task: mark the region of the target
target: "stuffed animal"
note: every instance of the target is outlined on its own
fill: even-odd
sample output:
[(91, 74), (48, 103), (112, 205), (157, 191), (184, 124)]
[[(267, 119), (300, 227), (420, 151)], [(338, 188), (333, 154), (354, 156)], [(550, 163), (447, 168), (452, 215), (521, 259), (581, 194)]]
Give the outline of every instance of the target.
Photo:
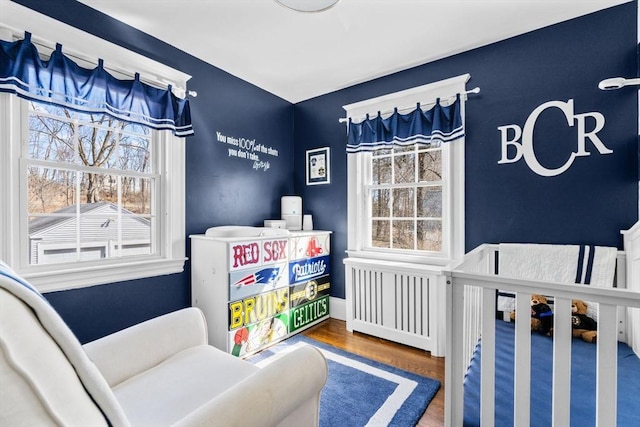
[(531, 328), (539, 333), (550, 336), (553, 326), (553, 313), (550, 307), (547, 303), (547, 298), (541, 295), (533, 294), (531, 297)]
[[(547, 298), (542, 295), (536, 294), (531, 294), (531, 312), (530, 316), (531, 330), (536, 331), (542, 334), (550, 336), (552, 332), (553, 324), (553, 313), (550, 307), (547, 303)], [(515, 311), (510, 313), (511, 319), (515, 321)]]
[(587, 316), (587, 304), (581, 300), (572, 300), (572, 315), (571, 319), (572, 323), (572, 333), (573, 337), (578, 338), (590, 343), (596, 343), (597, 339), (597, 322), (593, 319)]

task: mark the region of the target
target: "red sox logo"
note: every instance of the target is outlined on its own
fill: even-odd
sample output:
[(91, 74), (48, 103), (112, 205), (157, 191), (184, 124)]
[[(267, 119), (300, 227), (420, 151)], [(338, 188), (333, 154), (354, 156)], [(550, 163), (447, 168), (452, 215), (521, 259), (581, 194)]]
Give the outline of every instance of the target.
[(306, 251), (306, 256), (309, 257), (314, 257), (320, 254), (322, 254), (323, 250), (318, 241), (316, 237), (312, 237), (309, 241)]

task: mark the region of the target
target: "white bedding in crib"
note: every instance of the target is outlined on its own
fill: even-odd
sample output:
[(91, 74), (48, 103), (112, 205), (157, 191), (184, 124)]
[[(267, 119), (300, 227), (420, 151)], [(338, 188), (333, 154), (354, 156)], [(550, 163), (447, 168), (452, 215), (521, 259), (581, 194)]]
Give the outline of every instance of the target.
[[(617, 248), (609, 247), (581, 245), (516, 244), (499, 244), (499, 274), (503, 276), (524, 279), (574, 284), (578, 283), (601, 287), (612, 287), (616, 266)], [(515, 299), (512, 295), (499, 294), (497, 302), (498, 311), (510, 312), (515, 310)], [(588, 314), (597, 320), (597, 307), (592, 304)]]

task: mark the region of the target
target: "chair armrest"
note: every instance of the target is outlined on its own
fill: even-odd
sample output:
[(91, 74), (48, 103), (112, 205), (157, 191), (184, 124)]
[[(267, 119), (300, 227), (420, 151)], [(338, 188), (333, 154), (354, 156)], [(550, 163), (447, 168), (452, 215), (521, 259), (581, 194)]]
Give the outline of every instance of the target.
[(84, 345), (83, 348), (104, 376), (111, 388), (129, 378), (147, 370), (165, 360), (169, 357), (185, 349), (208, 343), (206, 321), (202, 312), (198, 309), (192, 307), (166, 314), (132, 326)]
[(320, 394), (326, 382), (328, 369), (326, 360), (320, 351), (313, 346), (305, 345), (270, 363), (178, 422), (172, 427), (216, 426), (235, 427), (258, 426), (266, 427), (275, 426), (294, 426), (299, 427), (318, 426)]

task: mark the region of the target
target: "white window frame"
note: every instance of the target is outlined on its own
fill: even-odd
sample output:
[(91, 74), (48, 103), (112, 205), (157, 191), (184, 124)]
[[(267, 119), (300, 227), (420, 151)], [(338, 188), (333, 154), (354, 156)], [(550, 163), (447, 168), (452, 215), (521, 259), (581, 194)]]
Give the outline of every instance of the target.
[[(0, 93), (0, 258), (34, 285), (42, 292), (63, 290), (183, 272), (186, 259), (185, 206), (185, 139), (176, 137), (169, 131), (159, 131), (159, 146), (163, 160), (160, 166), (162, 194), (158, 194), (160, 230), (158, 255), (117, 259), (106, 259), (99, 262), (81, 262), (76, 266), (50, 264), (29, 266), (26, 246), (28, 242), (28, 228), (22, 215), (26, 212), (26, 187), (20, 177), (20, 163), (22, 144), (28, 130), (25, 101), (14, 95)], [(190, 76), (152, 60), (12, 2), (3, 5), (3, 15), (0, 19), (0, 35), (2, 39), (23, 38), (25, 25), (30, 24), (33, 43), (42, 44), (61, 43), (66, 54), (73, 57), (83, 66), (92, 63), (97, 64), (99, 57), (104, 60), (105, 68), (115, 74), (132, 76), (136, 72), (140, 73), (141, 80), (147, 83), (165, 87), (170, 83), (177, 96), (184, 96)]]
[[(464, 178), (465, 174), (464, 151), (464, 138), (442, 145), (443, 173), (443, 249), (438, 252), (396, 251), (380, 248), (370, 248), (365, 245), (371, 239), (368, 235), (368, 226), (363, 219), (368, 217), (368, 210), (365, 179), (369, 172), (371, 155), (367, 153), (347, 154), (347, 252), (350, 257), (443, 266), (465, 254), (464, 209)], [(374, 116), (381, 112), (392, 111), (396, 107), (404, 107), (419, 104), (424, 108), (434, 104), (437, 98), (446, 99), (461, 93), (461, 112), (463, 124), (465, 116), (464, 112), (465, 86), (471, 75), (466, 74), (460, 76), (386, 95), (343, 106), (347, 114), (347, 118), (351, 118), (357, 123), (367, 114)]]

